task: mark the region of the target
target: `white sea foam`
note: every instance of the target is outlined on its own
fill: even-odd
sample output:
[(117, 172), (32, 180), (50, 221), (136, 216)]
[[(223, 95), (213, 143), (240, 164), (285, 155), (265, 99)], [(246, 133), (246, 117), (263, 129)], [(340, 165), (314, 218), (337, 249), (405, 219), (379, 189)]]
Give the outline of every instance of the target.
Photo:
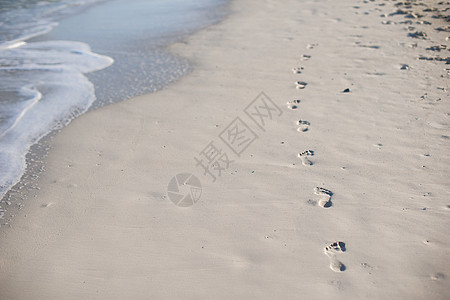
[(74, 118), (85, 112), (95, 100), (94, 87), (83, 74), (102, 69), (114, 63), (111, 58), (93, 53), (88, 45), (80, 42), (64, 41), (46, 41), (23, 44), (10, 48), (0, 50), (0, 109), (1, 113), (0, 126), (0, 197), (19, 180), (25, 169), (25, 156), (28, 151), (29, 147), (52, 130), (57, 129), (67, 124)]
[[(0, 197), (19, 180), (26, 168), (25, 156), (34, 143), (54, 129), (62, 127), (91, 107), (97, 94), (99, 99), (94, 103), (97, 107), (163, 88), (188, 72), (190, 68), (188, 62), (163, 51), (167, 45), (181, 37), (220, 20), (223, 11), (214, 9), (225, 3), (225, 0), (115, 0), (55, 0), (38, 2), (34, 0), (0, 0)], [(100, 72), (89, 73), (109, 66), (113, 59), (90, 52), (88, 44), (98, 51), (115, 58), (114, 66)], [(78, 40), (86, 43), (66, 41), (47, 41), (50, 39), (63, 39)], [(36, 42), (40, 38), (29, 39), (50, 32), (42, 42)], [(101, 2), (106, 2), (101, 5), (87, 7)], [(85, 9), (83, 13), (75, 14)]]
[(42, 2), (24, 1), (8, 1), (0, 3), (0, 169), (0, 197), (19, 180), (26, 168), (25, 157), (31, 146), (51, 131), (65, 125), (88, 109), (95, 99), (94, 88), (84, 74), (107, 67), (114, 61), (110, 58), (92, 53), (88, 44), (68, 41), (25, 42), (29, 39), (49, 32), (58, 25), (58, 20), (92, 4), (101, 2), (106, 0), (65, 0), (63, 1)]

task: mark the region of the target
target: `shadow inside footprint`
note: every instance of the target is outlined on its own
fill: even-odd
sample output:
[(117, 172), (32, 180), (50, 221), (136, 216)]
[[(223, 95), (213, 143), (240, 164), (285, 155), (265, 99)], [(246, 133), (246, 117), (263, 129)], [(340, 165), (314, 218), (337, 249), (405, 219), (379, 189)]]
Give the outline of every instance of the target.
[(321, 206), (325, 208), (328, 208), (332, 206), (332, 203), (329, 199), (328, 201), (322, 204)]
[(325, 248), (325, 251), (338, 252), (345, 252), (346, 250), (345, 242), (339, 241), (338, 242), (334, 242)]
[(299, 81), (295, 82), (296, 86), (297, 89), (303, 89), (309, 84), (307, 83), (302, 81)]
[(320, 206), (324, 208), (328, 208), (332, 206), (333, 204), (331, 200), (332, 196), (333, 196), (333, 192), (327, 189), (320, 187), (316, 187), (314, 190), (315, 194), (318, 195), (325, 196), (324, 199), (322, 199), (318, 202)]
[(287, 104), (288, 108), (293, 110), (298, 108), (298, 104), (302, 101), (298, 99), (295, 100), (292, 100), (287, 102)]
[(306, 61), (310, 59), (312, 57), (309, 55), (303, 54), (300, 59), (302, 61)]
[(336, 265), (332, 268), (334, 272), (335, 271), (339, 271), (342, 272), (346, 270), (346, 266), (342, 263), (338, 261), (336, 261)]
[(346, 266), (340, 261), (335, 256), (339, 253), (344, 252), (346, 251), (346, 247), (345, 243), (341, 241), (337, 241), (332, 243), (326, 247), (325, 246), (324, 253), (329, 257), (330, 261), (330, 269), (336, 272), (342, 272), (346, 270)]
[(297, 154), (297, 155), (301, 160), (303, 165), (308, 166), (314, 165), (312, 164), (314, 163), (307, 158), (307, 157), (314, 156), (314, 151), (312, 150), (307, 150), (302, 152)]
[(296, 130), (300, 132), (305, 132), (309, 130), (310, 122), (302, 120), (299, 120), (297, 123), (298, 126), (301, 126)]

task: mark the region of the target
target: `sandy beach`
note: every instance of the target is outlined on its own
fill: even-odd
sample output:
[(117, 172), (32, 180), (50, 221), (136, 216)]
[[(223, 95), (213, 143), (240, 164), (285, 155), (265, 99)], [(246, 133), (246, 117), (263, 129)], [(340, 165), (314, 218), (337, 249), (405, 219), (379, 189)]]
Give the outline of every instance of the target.
[[(230, 1), (228, 18), (217, 24), (206, 28), (169, 47), (170, 51), (193, 63), (193, 71), (165, 89), (94, 110), (78, 118), (46, 142), (51, 146), (44, 163), (45, 169), (33, 183), (38, 189), (23, 189), (22, 200), (11, 197), (13, 218), (0, 227), (0, 299), (448, 299), (450, 292), (450, 176), (450, 126), (448, 36), (448, 2), (428, 1), (407, 2), (342, 0), (298, 1)], [(201, 181), (201, 196), (190, 194), (195, 203), (176, 205), (167, 189), (172, 177), (186, 172)], [(205, 168), (211, 155), (220, 160)]]

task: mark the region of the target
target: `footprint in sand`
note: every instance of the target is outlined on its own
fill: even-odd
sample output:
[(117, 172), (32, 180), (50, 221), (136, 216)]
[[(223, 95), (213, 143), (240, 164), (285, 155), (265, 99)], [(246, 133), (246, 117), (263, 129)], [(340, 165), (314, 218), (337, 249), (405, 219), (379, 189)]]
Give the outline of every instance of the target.
[(332, 202), (331, 199), (333, 195), (333, 192), (327, 189), (320, 187), (316, 187), (314, 190), (315, 194), (317, 195), (324, 196), (323, 199), (319, 200), (318, 204), (322, 207), (324, 208), (328, 208), (332, 206)]
[(437, 272), (439, 273), (430, 274), (432, 275), (430, 276), (432, 280), (442, 280), (446, 278), (445, 274), (441, 273)]
[(346, 268), (344, 264), (337, 259), (336, 256), (339, 253), (341, 253), (346, 251), (345, 243), (341, 241), (337, 241), (324, 248), (324, 253), (329, 257), (330, 261), (330, 269), (331, 269), (335, 272), (341, 272), (345, 271)]
[(418, 43), (401, 43), (399, 44), (405, 47), (413, 48), (417, 48), (418, 47)]
[(378, 144), (374, 144), (373, 146), (378, 148), (380, 151), (382, 148), (383, 144), (379, 143)]
[(445, 45), (436, 45), (438, 46), (433, 46), (426, 48), (426, 50), (433, 51), (441, 52), (439, 51), (444, 50), (448, 47)]
[(397, 23), (390, 20), (385, 20), (381, 22), (384, 26), (385, 25), (397, 24)]
[(295, 67), (297, 68), (293, 68), (292, 71), (294, 74), (301, 74), (304, 69), (303, 67)]
[(310, 59), (311, 57), (312, 56), (303, 54), (300, 59), (302, 61), (306, 61)]
[(436, 31), (441, 32), (450, 32), (450, 26), (446, 26), (448, 27), (441, 27), (435, 28)]
[(287, 104), (287, 105), (289, 109), (293, 109), (293, 110), (298, 108), (298, 105), (301, 101), (297, 99), (297, 100), (288, 101)]
[(300, 126), (297, 130), (297, 131), (301, 132), (305, 132), (309, 130), (310, 122), (302, 120), (298, 120), (300, 121), (297, 121), (297, 125)]
[(295, 84), (296, 84), (296, 88), (299, 89), (304, 89), (307, 85), (308, 83), (301, 81), (296, 81)]
[(354, 43), (360, 47), (372, 49), (378, 49), (381, 47), (377, 45), (375, 45), (361, 44), (361, 42), (356, 42)]
[(339, 242), (335, 242), (331, 244), (325, 248), (325, 251), (344, 252), (346, 251), (345, 244), (345, 243), (340, 241)]
[(400, 68), (402, 70), (409, 70), (410, 68), (410, 66), (406, 64), (402, 64)]
[(308, 158), (310, 156), (314, 156), (314, 151), (312, 150), (307, 150), (300, 153), (298, 153), (298, 157), (302, 160), (302, 164), (306, 166), (310, 166), (313, 165), (313, 161), (312, 163)]
[(409, 33), (408, 36), (409, 37), (419, 39), (427, 39), (427, 34), (425, 32), (421, 31), (417, 31), (413, 33)]

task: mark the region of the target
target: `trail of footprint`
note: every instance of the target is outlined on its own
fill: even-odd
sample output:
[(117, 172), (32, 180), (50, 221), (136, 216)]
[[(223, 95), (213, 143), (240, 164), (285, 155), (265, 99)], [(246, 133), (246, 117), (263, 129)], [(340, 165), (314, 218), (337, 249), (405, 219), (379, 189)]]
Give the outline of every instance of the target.
[(308, 83), (301, 81), (296, 81), (295, 84), (296, 84), (296, 88), (299, 89), (304, 89), (307, 85)]
[(293, 110), (298, 108), (298, 105), (301, 101), (297, 99), (297, 100), (288, 101), (287, 104), (287, 105), (289, 109), (293, 109)]
[[(336, 258), (336, 254), (342, 252), (346, 251), (345, 243), (340, 241), (331, 244), (324, 248), (324, 253), (330, 258), (330, 269), (336, 272), (342, 272), (346, 269), (345, 265)], [(321, 187), (316, 187), (314, 191), (316, 195), (325, 196), (317, 203), (324, 208), (328, 208), (332, 206), (331, 199), (333, 195), (331, 191)], [(301, 160), (303, 165), (310, 166), (314, 164), (307, 158), (314, 155), (314, 150), (307, 150), (297, 154)], [(305, 132), (309, 130), (310, 122), (302, 120), (298, 120), (297, 123), (299, 132)], [(290, 109), (296, 109), (300, 100), (294, 100), (287, 103)], [(295, 83), (297, 89), (304, 89), (308, 83), (301, 81), (296, 81)], [(293, 68), (292, 70), (294, 74), (298, 74), (302, 73), (303, 67)], [(302, 61), (310, 60), (311, 56), (303, 54), (301, 58)], [(379, 46), (365, 45), (360, 45), (361, 47), (365, 47), (377, 49), (379, 48)], [(306, 47), (309, 49), (313, 48), (318, 44), (311, 44)], [(344, 92), (351, 92), (347, 88)]]
[(310, 156), (314, 156), (314, 151), (312, 150), (307, 150), (300, 153), (298, 153), (298, 157), (302, 160), (302, 164), (306, 166), (310, 166), (313, 165), (313, 161), (312, 163), (308, 158)]
[(297, 120), (297, 125), (300, 126), (297, 130), (297, 131), (301, 132), (305, 132), (309, 130), (310, 122), (301, 120), (299, 120), (298, 122)]
[(318, 204), (322, 207), (324, 208), (328, 208), (332, 206), (332, 202), (331, 199), (333, 195), (333, 192), (327, 189), (320, 187), (316, 187), (314, 190), (315, 194), (317, 195), (324, 196), (324, 198), (320, 200), (319, 200)]
[(336, 258), (336, 254), (347, 251), (346, 250), (345, 243), (341, 241), (337, 241), (339, 242), (334, 242), (328, 246), (324, 248), (324, 253), (329, 257), (330, 261), (330, 269), (334, 271), (335, 272), (341, 272), (345, 271), (346, 268), (344, 264)]

